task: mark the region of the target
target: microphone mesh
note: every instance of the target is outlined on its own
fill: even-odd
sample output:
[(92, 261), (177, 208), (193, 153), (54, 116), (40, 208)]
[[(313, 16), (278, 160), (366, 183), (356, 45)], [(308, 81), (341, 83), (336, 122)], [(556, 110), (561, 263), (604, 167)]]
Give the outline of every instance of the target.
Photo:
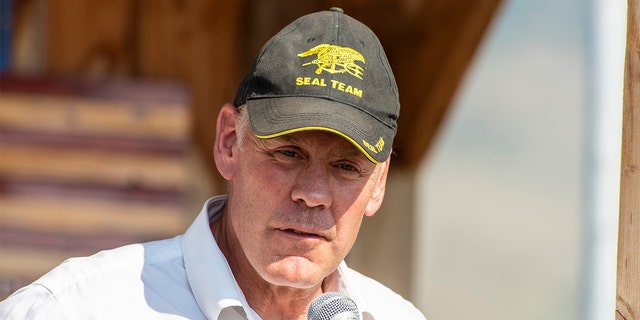
[(317, 297), (311, 304), (308, 310), (308, 320), (329, 320), (339, 314), (342, 316), (338, 319), (359, 319), (359, 314), (358, 309), (354, 301), (350, 298), (338, 292), (327, 292)]

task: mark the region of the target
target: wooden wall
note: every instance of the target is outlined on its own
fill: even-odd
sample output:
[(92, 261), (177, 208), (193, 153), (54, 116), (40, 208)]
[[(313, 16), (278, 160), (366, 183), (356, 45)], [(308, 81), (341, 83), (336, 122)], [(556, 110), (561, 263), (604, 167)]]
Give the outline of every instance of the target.
[(27, 0), (14, 2), (13, 58), (10, 73), (3, 75), (0, 97), (0, 202), (0, 300), (18, 287), (32, 281), (68, 257), (84, 255), (123, 244), (169, 237), (183, 232), (206, 197), (214, 193), (217, 175), (210, 155), (217, 109), (232, 96), (240, 76), (236, 71), (237, 3), (221, 1), (116, 1)]

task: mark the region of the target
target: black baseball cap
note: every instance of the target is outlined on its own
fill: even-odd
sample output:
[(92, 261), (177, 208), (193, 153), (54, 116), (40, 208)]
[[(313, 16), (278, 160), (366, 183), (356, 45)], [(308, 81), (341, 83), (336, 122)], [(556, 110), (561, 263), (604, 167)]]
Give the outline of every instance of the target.
[(328, 11), (317, 12), (299, 18), (284, 28), (265, 44), (256, 58), (251, 71), (240, 84), (234, 102), (235, 107), (246, 103), (251, 129), (257, 137), (266, 139), (304, 130), (324, 130), (338, 134), (350, 141), (373, 163), (382, 163), (389, 157), (396, 132), (400, 106), (396, 82), (383, 49), (377, 37), (367, 26), (345, 14), (341, 8), (332, 8)]

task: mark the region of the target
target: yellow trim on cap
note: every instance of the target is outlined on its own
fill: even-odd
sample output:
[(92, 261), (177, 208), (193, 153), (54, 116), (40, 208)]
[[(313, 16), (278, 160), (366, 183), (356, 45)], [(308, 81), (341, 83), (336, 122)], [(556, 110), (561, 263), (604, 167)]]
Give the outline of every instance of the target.
[(381, 162), (374, 159), (371, 155), (367, 153), (365, 149), (361, 146), (354, 140), (352, 138), (337, 130), (324, 127), (303, 127), (284, 131), (273, 134), (267, 135), (259, 135), (254, 133), (255, 136), (262, 139), (268, 139), (282, 136), (288, 134), (303, 131), (318, 130), (331, 132), (337, 134), (341, 136), (349, 141), (366, 156), (367, 159), (376, 164), (380, 164)]

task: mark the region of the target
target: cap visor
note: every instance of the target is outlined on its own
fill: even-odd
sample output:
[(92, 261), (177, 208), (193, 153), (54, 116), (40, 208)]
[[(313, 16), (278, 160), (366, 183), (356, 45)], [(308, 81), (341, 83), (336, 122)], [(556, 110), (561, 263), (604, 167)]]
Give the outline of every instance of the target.
[(260, 138), (271, 138), (299, 131), (314, 130), (320, 130), (329, 131), (340, 135), (349, 141), (357, 148), (371, 161), (375, 163), (384, 162), (389, 156), (394, 135), (394, 130), (386, 126), (370, 115), (352, 106), (331, 100), (311, 97), (280, 97), (248, 100), (247, 105), (250, 122), (253, 133)]

